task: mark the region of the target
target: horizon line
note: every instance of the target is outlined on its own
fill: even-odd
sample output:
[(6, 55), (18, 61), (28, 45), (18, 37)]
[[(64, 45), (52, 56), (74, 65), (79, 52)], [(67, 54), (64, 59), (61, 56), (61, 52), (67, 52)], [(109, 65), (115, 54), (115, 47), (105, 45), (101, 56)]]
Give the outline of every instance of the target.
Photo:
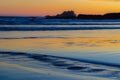
[[(58, 13), (53, 15), (49, 15), (49, 14), (47, 14), (43, 16), (43, 15), (0, 15), (0, 17), (45, 17), (45, 16), (49, 15), (49, 16), (54, 16), (58, 14), (60, 14), (60, 13)], [(108, 13), (107, 12), (102, 14), (89, 14), (89, 13), (88, 14), (86, 13), (84, 14), (83, 12), (82, 14), (78, 13), (76, 16), (78, 16), (78, 15), (105, 15), (105, 14), (109, 14), (109, 13), (120, 13), (120, 12), (108, 12)], [(73, 10), (67, 10), (67, 11), (73, 11)], [(64, 12), (64, 11), (63, 11)], [(75, 12), (75, 11), (74, 11)], [(62, 13), (62, 12), (61, 13)], [(76, 14), (76, 13), (75, 14)]]

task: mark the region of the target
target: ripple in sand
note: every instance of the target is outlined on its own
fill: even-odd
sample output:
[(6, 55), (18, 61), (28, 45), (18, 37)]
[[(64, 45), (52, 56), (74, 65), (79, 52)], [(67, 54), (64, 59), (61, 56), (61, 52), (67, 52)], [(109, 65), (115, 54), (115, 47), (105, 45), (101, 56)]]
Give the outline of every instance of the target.
[(71, 70), (80, 70), (87, 69), (89, 67), (81, 66), (71, 66), (66, 69)]

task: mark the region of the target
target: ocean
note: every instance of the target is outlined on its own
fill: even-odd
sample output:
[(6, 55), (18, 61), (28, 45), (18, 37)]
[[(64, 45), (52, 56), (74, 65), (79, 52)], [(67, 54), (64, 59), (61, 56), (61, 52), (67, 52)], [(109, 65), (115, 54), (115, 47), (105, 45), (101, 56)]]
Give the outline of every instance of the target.
[[(83, 22), (75, 24), (63, 24), (62, 22), (58, 24), (52, 24), (54, 23), (49, 24), (33, 25), (0, 25), (0, 79), (2, 80), (34, 80), (49, 80), (47, 79), (56, 80), (66, 79), (71, 80), (119, 80), (120, 78), (120, 26), (119, 22), (112, 21), (110, 22), (105, 22), (101, 21), (103, 22)], [(15, 77), (14, 74), (18, 74)]]

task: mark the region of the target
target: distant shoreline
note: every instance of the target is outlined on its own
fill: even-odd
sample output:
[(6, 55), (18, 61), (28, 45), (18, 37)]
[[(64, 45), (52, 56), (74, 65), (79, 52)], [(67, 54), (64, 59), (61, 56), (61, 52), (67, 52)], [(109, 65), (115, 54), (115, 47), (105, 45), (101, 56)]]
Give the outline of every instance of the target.
[(80, 20), (111, 20), (115, 19), (113, 20), (120, 19), (120, 12), (117, 12), (113, 13), (115, 12), (111, 13), (107, 13), (102, 15), (96, 14), (80, 14), (76, 15), (74, 11), (63, 11), (63, 12), (52, 16), (48, 14), (49, 15), (43, 16), (0, 16), (0, 22), (1, 20), (1, 19), (10, 18), (26, 18), (30, 19), (34, 21), (34, 19), (38, 18), (41, 19), (67, 19)]
[(84, 14), (80, 14), (76, 15), (74, 11), (65, 11), (61, 13), (53, 16), (48, 15), (44, 17), (47, 19), (90, 19), (94, 20), (99, 19), (99, 20), (108, 19), (120, 19), (120, 12), (118, 13), (107, 13), (103, 15), (96, 15)]
[[(48, 15), (43, 17), (33, 16), (0, 16), (0, 25), (101, 25), (101, 21), (103, 25), (120, 25), (120, 13), (107, 13), (103, 15), (94, 15), (80, 14), (76, 15), (74, 11), (64, 11), (63, 13), (52, 16)], [(96, 22), (94, 23), (91, 22)]]

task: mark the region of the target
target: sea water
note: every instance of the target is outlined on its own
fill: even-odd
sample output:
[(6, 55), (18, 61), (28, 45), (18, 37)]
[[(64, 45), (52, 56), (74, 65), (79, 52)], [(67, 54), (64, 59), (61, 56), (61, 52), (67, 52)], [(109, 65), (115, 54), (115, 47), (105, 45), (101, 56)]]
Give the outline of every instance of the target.
[[(41, 65), (39, 69), (46, 69), (53, 71), (57, 71), (64, 72), (65, 74), (80, 75), (91, 76), (89, 79), (93, 80), (93, 77), (97, 77), (99, 78), (94, 78), (96, 80), (105, 80), (100, 78), (119, 80), (120, 76), (119, 70), (120, 66), (120, 30), (118, 29), (109, 29), (91, 30), (87, 29), (89, 30), (44, 30), (37, 31), (39, 30), (31, 31), (33, 30), (25, 31), (27, 30), (20, 31), (16, 30), (8, 31), (0, 31), (0, 53), (1, 57), (0, 62), (7, 66), (11, 66), (10, 64), (15, 67), (16, 65), (21, 65), (26, 67), (22, 67), (23, 68), (27, 67), (34, 68), (38, 70), (39, 70), (38, 65), (39, 64)], [(48, 68), (49, 65), (47, 63), (47, 69), (44, 62), (44, 67), (41, 68), (42, 65), (39, 59), (35, 57), (33, 59), (33, 55), (46, 55), (58, 58), (61, 60), (67, 59), (70, 63), (71, 60), (73, 64), (76, 65), (76, 61), (81, 62), (78, 64), (83, 64), (85, 66), (92, 65), (92, 69), (93, 68), (100, 65), (100, 69), (108, 69), (108, 71), (111, 71), (111, 75), (106, 72), (94, 72), (93, 70), (93, 73), (89, 71), (88, 73), (83, 72), (78, 70), (77, 72), (70, 72), (64, 71), (64, 67), (63, 69), (55, 68), (55, 70), (51, 70), (54, 68)], [(3, 27), (51, 27), (82, 27), (108, 27), (119, 27), (120, 25), (104, 25), (100, 24), (102, 25), (0, 25)], [(23, 53), (32, 55), (32, 58), (27, 57), (26, 55), (19, 55), (19, 53)], [(11, 55), (18, 52), (18, 56), (13, 56)], [(29, 63), (25, 60), (29, 60), (30, 58), (31, 63), (27, 64)], [(84, 78), (81, 77), (81, 80), (89, 80), (85, 78)], [(118, 73), (113, 72), (112, 74), (112, 70), (116, 70), (117, 72)], [(41, 80), (46, 80), (44, 76)], [(68, 70), (72, 68), (67, 67)], [(53, 62), (48, 62), (53, 64), (54, 66)], [(16, 66), (18, 67), (22, 68), (20, 66)], [(3, 63), (3, 62), (7, 62), (8, 63)], [(3, 74), (1, 73), (0, 73), (1, 76)], [(27, 73), (25, 72), (23, 71), (23, 73)], [(105, 76), (103, 75), (108, 74)], [(13, 58), (17, 57), (16, 58), (16, 59)], [(3, 75), (2, 78), (4, 78)], [(97, 74), (99, 75), (94, 75)]]

